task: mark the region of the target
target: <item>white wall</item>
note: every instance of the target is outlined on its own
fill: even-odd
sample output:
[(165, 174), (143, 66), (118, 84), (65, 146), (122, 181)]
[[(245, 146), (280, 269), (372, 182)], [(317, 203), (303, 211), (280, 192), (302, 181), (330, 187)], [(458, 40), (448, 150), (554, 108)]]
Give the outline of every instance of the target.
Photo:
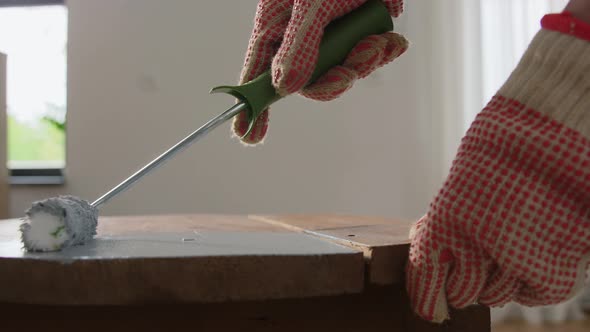
[[(229, 136), (229, 124), (216, 131), (106, 206), (102, 215), (203, 212), (212, 213), (346, 213), (414, 218), (421, 215), (440, 184), (446, 167), (440, 141), (442, 116), (437, 108), (439, 80), (433, 32), (439, 29), (428, 24), (434, 15), (431, 5), (411, 1), (397, 27), (412, 41), (412, 47), (399, 61), (357, 85), (350, 93), (335, 102), (315, 103), (296, 96), (277, 104), (272, 113), (270, 135), (263, 146), (247, 149)], [(258, 0), (227, 1), (155, 0), (69, 0), (68, 106), (68, 152), (67, 183), (65, 187), (18, 187), (13, 190), (12, 215), (19, 216), (32, 200), (67, 192), (92, 200), (120, 181), (175, 142), (232, 104), (234, 100), (228, 96), (207, 94), (212, 86), (237, 81)]]

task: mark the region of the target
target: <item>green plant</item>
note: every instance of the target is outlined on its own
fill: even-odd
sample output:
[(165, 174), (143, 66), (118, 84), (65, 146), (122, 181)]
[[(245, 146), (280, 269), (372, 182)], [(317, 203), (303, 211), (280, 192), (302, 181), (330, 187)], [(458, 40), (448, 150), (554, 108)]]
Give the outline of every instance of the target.
[(7, 126), (8, 160), (13, 161), (65, 161), (65, 124), (61, 125), (48, 121), (40, 121), (36, 124), (30, 124), (22, 122), (9, 115), (7, 120)]

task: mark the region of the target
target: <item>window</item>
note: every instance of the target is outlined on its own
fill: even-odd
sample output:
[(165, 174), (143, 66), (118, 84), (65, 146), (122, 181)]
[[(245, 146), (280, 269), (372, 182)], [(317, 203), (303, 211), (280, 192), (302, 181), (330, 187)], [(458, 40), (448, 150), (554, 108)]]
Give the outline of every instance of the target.
[(67, 25), (67, 8), (62, 5), (55, 5), (64, 1), (0, 1), (0, 52), (7, 54), (7, 99), (8, 167), (21, 173), (24, 169), (28, 175), (34, 175), (34, 170), (39, 170), (39, 174), (47, 174), (47, 170), (64, 168), (65, 162), (66, 66)]

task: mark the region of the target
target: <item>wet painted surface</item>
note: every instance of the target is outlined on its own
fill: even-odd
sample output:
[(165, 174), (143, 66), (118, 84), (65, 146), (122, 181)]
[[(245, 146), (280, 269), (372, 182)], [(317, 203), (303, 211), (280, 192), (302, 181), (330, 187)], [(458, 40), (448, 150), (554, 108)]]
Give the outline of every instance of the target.
[(84, 245), (67, 248), (60, 252), (40, 253), (27, 253), (22, 248), (22, 244), (18, 238), (0, 238), (0, 258), (11, 258), (61, 261), (119, 259), (176, 257), (221, 256), (295, 255), (322, 255), (352, 253), (356, 251), (299, 233), (250, 232), (208, 231), (206, 232), (160, 233), (140, 233), (121, 236), (100, 236)]

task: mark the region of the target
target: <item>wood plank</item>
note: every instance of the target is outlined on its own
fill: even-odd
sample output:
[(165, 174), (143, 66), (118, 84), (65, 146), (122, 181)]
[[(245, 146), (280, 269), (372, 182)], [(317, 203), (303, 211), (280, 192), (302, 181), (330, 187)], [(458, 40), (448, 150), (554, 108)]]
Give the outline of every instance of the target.
[(326, 215), (255, 215), (251, 215), (250, 218), (263, 221), (273, 225), (298, 231), (313, 231), (354, 227), (359, 227), (371, 225), (391, 224), (397, 222), (394, 220), (389, 218), (365, 216), (333, 215), (326, 214)]
[[(453, 320), (442, 325), (425, 323), (412, 313), (403, 283), (391, 282), (386, 286), (362, 285), (363, 253), (351, 249), (352, 255), (315, 255), (315, 260), (306, 255), (240, 256), (214, 256), (202, 251), (201, 259), (157, 256), (143, 260), (132, 257), (137, 248), (129, 248), (128, 255), (119, 259), (81, 259), (61, 263), (61, 274), (56, 276), (56, 269), (48, 270), (46, 265), (53, 262), (48, 258), (30, 257), (38, 260), (26, 271), (6, 264), (10, 259), (2, 255), (2, 247), (14, 233), (17, 221), (0, 222), (0, 271), (12, 271), (0, 276), (0, 312), (13, 319), (22, 319), (16, 323), (18, 328), (69, 331), (80, 327), (71, 323), (71, 318), (85, 320), (85, 329), (121, 331), (137, 330), (148, 331), (197, 328), (201, 330), (308, 331), (456, 331), (490, 331), (489, 309), (477, 306), (451, 313)], [(370, 266), (385, 266), (388, 260), (402, 262), (408, 248), (396, 243), (406, 243), (406, 223), (392, 222), (381, 218), (328, 217), (310, 216), (306, 226), (306, 217), (298, 216), (291, 225), (277, 220), (292, 220), (287, 217), (277, 217), (268, 222), (237, 216), (158, 216), (154, 217), (123, 217), (101, 218), (99, 233), (102, 238), (161, 234), (156, 238), (141, 238), (148, 243), (170, 241), (170, 236), (203, 235), (206, 239), (219, 233), (227, 241), (217, 253), (229, 249), (235, 235), (253, 239), (259, 251), (268, 237), (275, 237), (266, 249), (274, 253), (290, 246), (286, 240), (277, 236), (297, 235), (298, 253), (310, 250), (308, 239), (314, 239), (323, 244), (335, 242), (366, 249)], [(118, 275), (105, 274), (99, 263), (118, 264), (125, 269)], [(387, 254), (393, 252), (391, 246), (402, 249), (393, 259), (379, 258), (381, 248)], [(351, 284), (343, 285), (340, 280), (357, 280)], [(397, 271), (403, 271), (403, 266), (389, 266)], [(397, 274), (383, 270), (384, 276)], [(111, 295), (104, 295), (117, 292), (116, 302)], [(237, 250), (251, 250), (247, 245)], [(350, 266), (351, 257), (357, 260)], [(15, 294), (14, 287), (22, 289)], [(339, 289), (331, 288), (335, 282)]]
[(141, 216), (109, 217), (101, 217), (97, 228), (97, 232), (99, 236), (132, 234), (140, 232), (190, 232), (213, 231), (253, 232), (257, 231), (270, 232), (285, 232), (284, 228), (279, 227), (260, 222), (250, 218), (248, 216), (234, 215), (198, 214), (200, 215), (163, 215)]
[(407, 260), (409, 241), (408, 235), (412, 222), (395, 220), (386, 218), (370, 217), (340, 216), (329, 215), (321, 216), (287, 215), (283, 216), (251, 216), (251, 218), (289, 229), (318, 237), (363, 251), (368, 267), (368, 282), (378, 285), (387, 285), (399, 282), (403, 279), (404, 266)]
[[(72, 317), (84, 321), (84, 330), (90, 327), (98, 331), (161, 331), (197, 329), (201, 331), (348, 331), (379, 332), (383, 331), (424, 332), (448, 331), (453, 332), (490, 331), (489, 310), (481, 307), (472, 307), (460, 312), (452, 311), (453, 321), (440, 325), (426, 323), (419, 320), (409, 309), (409, 300), (400, 284), (384, 287), (370, 287), (361, 294), (295, 299), (260, 301), (232, 302), (215, 304), (202, 304), (172, 305), (160, 306), (156, 305), (115, 307), (93, 306), (79, 307), (41, 306), (0, 304), (0, 312), (13, 319), (21, 319), (15, 330), (21, 330), (26, 327), (31, 330), (56, 331), (72, 331), (80, 329), (80, 325), (71, 323)], [(3, 327), (8, 326), (5, 319)], [(47, 320), (53, 321), (47, 325)]]
[(156, 216), (152, 217), (116, 217), (100, 218), (97, 238), (89, 244), (54, 253), (24, 253), (18, 240), (18, 220), (0, 221), (0, 271), (11, 271), (0, 274), (0, 302), (58, 305), (120, 305), (154, 303), (201, 303), (292, 298), (359, 293), (364, 289), (364, 264), (361, 252), (309, 236), (240, 216)]

